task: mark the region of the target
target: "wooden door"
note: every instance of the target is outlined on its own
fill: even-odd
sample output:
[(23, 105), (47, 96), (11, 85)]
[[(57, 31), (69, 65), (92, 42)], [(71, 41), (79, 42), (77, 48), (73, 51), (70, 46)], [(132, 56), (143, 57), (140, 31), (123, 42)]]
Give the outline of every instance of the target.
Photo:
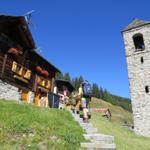
[(29, 103), (29, 91), (22, 90), (21, 98), (24, 102)]
[(39, 106), (39, 94), (35, 94), (34, 100), (34, 104), (37, 106)]

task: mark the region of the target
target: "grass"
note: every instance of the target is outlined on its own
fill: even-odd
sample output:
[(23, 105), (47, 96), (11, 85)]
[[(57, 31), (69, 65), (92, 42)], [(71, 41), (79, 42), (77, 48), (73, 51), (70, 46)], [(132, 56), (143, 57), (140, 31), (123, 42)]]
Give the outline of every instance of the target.
[[(118, 150), (149, 150), (150, 148), (150, 138), (146, 138), (146, 137), (136, 135), (134, 132), (122, 126), (123, 120), (125, 120), (128, 122), (132, 121), (132, 114), (121, 108), (110, 104), (101, 100), (95, 99), (93, 99), (93, 101), (91, 105), (93, 107), (105, 107), (110, 108), (110, 109), (112, 113), (112, 119), (110, 120), (108, 120), (102, 117), (101, 116), (99, 113), (92, 113), (92, 117), (91, 121), (95, 127), (97, 127), (100, 133), (109, 134), (107, 135), (112, 135), (115, 137), (115, 141)], [(119, 115), (114, 115), (117, 114)]]
[(41, 108), (33, 106), (26, 104), (19, 104), (16, 102), (1, 100), (0, 101), (0, 150), (42, 150), (48, 150), (46, 149), (55, 150), (76, 150), (80, 149), (80, 142), (84, 140), (82, 135), (83, 131), (77, 123), (73, 119), (70, 113), (64, 110), (53, 109), (45, 108)]
[[(26, 104), (20, 104), (16, 102), (8, 101), (4, 100), (0, 100), (0, 150), (49, 150), (47, 149), (54, 150), (80, 150), (80, 142), (84, 141), (82, 134), (83, 134), (83, 130), (79, 126), (77, 122), (75, 122), (69, 112), (63, 110), (44, 108), (37, 107)], [(112, 114), (112, 119), (110, 120), (101, 117), (100, 113), (92, 113), (92, 117), (91, 121), (95, 127), (97, 127), (100, 133), (112, 135), (115, 137), (115, 141), (118, 150), (150, 150), (150, 138), (146, 138), (141, 136), (136, 135), (135, 133), (121, 126), (125, 122), (132, 123), (132, 114), (129, 112), (121, 108), (122, 107), (115, 106), (104, 101), (93, 98), (91, 103), (91, 107), (97, 108), (99, 107), (103, 108), (104, 107), (110, 109)]]

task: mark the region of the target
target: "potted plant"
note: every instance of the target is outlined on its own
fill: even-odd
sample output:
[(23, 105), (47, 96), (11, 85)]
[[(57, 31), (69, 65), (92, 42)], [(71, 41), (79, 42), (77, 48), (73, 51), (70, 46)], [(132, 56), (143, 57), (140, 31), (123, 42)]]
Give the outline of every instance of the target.
[(12, 48), (14, 47), (10, 48), (9, 47), (8, 53), (16, 55), (20, 54), (19, 53), (17, 48)]
[(40, 66), (36, 66), (35, 70), (39, 73), (42, 73), (42, 68)]
[(47, 70), (42, 70), (42, 73), (41, 74), (47, 77), (49, 76), (49, 74)]

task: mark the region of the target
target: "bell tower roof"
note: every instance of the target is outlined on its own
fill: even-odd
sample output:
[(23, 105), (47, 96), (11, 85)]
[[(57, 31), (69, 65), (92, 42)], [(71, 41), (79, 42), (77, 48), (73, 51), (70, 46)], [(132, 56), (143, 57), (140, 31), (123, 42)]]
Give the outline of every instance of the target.
[(134, 19), (129, 25), (122, 30), (122, 32), (124, 32), (135, 28), (149, 24), (150, 24), (150, 21), (147, 21), (138, 19)]

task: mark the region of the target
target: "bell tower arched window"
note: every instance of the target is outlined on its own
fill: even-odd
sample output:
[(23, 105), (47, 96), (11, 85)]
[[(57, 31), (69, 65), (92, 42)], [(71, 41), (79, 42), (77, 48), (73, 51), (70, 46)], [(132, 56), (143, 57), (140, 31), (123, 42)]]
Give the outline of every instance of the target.
[(141, 34), (135, 34), (133, 37), (134, 44), (136, 51), (140, 51), (145, 49), (145, 43), (144, 45), (143, 35)]

